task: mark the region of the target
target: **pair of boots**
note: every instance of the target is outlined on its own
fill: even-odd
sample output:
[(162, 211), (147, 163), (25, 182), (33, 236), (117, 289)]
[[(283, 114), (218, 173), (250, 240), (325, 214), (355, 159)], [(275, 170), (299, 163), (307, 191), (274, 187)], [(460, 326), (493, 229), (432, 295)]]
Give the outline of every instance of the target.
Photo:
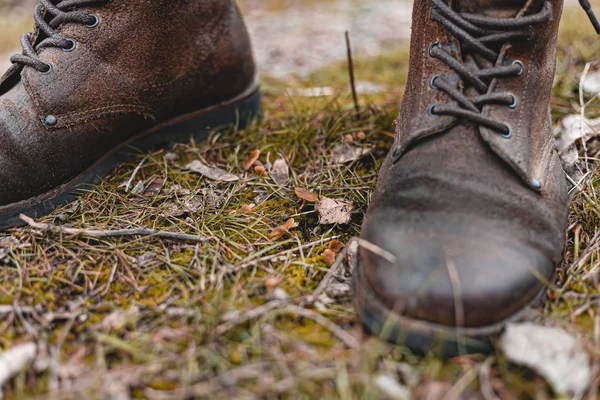
[[(554, 146), (549, 103), (556, 62), (556, 41), (563, 0), (416, 0), (414, 9), (409, 80), (397, 125), (395, 145), (384, 164), (361, 237), (375, 246), (361, 247), (354, 275), (355, 303), (365, 327), (385, 338), (422, 351), (439, 343), (445, 353), (483, 350), (508, 321), (528, 318), (528, 309), (542, 299), (562, 257), (568, 210), (567, 182)], [(12, 58), (13, 66), (0, 81), (0, 228), (14, 226), (20, 213), (38, 217), (73, 199), (76, 187), (94, 183), (129, 156), (128, 148), (150, 149), (163, 144), (188, 141), (190, 131), (202, 140), (213, 127), (244, 122), (260, 112), (258, 85), (248, 32), (233, 0), (42, 0), (35, 12), (36, 30), (22, 37), (23, 53)]]

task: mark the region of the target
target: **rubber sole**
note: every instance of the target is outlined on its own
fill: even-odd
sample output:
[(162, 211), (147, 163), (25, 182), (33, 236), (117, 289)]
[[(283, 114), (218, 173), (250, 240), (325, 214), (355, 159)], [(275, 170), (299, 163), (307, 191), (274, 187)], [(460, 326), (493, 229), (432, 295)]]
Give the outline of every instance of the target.
[(406, 346), (415, 354), (424, 355), (430, 353), (440, 357), (448, 358), (468, 354), (487, 354), (495, 351), (495, 342), (508, 323), (535, 320), (540, 315), (535, 309), (543, 304), (546, 297), (546, 289), (542, 290), (534, 300), (518, 313), (505, 320), (493, 325), (474, 328), (449, 327), (410, 318), (393, 311), (379, 300), (372, 289), (368, 287), (362, 273), (357, 255), (353, 275), (354, 304), (364, 328), (374, 335), (394, 344)]
[(33, 218), (48, 215), (58, 207), (74, 201), (81, 195), (82, 190), (96, 185), (105, 177), (112, 172), (117, 165), (128, 160), (134, 155), (179, 143), (188, 143), (191, 138), (199, 142), (206, 139), (210, 133), (218, 129), (232, 128), (243, 129), (260, 116), (261, 112), (261, 97), (258, 84), (241, 95), (229, 101), (218, 104), (206, 109), (178, 117), (158, 125), (130, 139), (114, 149), (69, 182), (39, 196), (15, 203), (0, 207), (0, 231), (23, 224), (20, 218), (21, 213)]

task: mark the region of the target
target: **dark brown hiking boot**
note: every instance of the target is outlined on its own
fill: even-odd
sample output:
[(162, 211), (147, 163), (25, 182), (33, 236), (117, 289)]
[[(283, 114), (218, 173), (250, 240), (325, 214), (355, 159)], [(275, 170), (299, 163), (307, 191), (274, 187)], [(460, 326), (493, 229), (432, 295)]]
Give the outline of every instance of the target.
[(0, 229), (17, 224), (20, 212), (32, 216), (42, 215), (73, 199), (76, 188), (96, 182), (133, 153), (172, 143), (204, 139), (213, 128), (235, 125), (242, 128), (260, 109), (257, 78), (247, 30), (234, 0), (161, 1), (153, 0), (122, 1), (118, 0), (43, 0), (35, 12), (36, 31), (22, 37), (23, 53), (12, 58), (13, 66), (0, 81)]
[(542, 298), (562, 258), (568, 211), (567, 182), (554, 146), (549, 104), (555, 68), (557, 32), (562, 9), (562, 0), (454, 0), (449, 4), (443, 0), (415, 1), (409, 79), (397, 127), (395, 146), (385, 162), (363, 229), (362, 238), (375, 246), (361, 246), (355, 276), (355, 300), (360, 317), (368, 329), (390, 341), (405, 344), (417, 351), (438, 350), (448, 355), (489, 350), (492, 337), (501, 331), (506, 322), (527, 318), (529, 308)]

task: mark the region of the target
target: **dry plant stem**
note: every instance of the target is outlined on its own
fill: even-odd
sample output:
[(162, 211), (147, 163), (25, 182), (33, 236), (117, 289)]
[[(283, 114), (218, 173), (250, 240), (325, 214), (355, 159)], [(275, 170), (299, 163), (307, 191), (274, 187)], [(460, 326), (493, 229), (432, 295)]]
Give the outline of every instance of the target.
[(117, 237), (142, 236), (155, 237), (168, 240), (196, 242), (204, 242), (210, 239), (208, 237), (179, 233), (174, 233), (141, 228), (117, 230), (100, 230), (80, 229), (63, 227), (52, 224), (37, 222), (31, 218), (21, 214), (20, 218), (31, 227), (42, 231), (62, 235), (81, 236), (89, 238), (106, 238)]
[(147, 161), (150, 156), (146, 155), (140, 162), (134, 170), (130, 178), (127, 182), (125, 186), (125, 191), (128, 192), (130, 191), (132, 183), (145, 162)]
[(358, 242), (359, 246), (385, 259), (392, 264), (396, 263), (397, 259), (393, 254), (384, 249), (369, 242), (365, 240), (360, 238), (354, 239)]
[[(594, 328), (593, 333), (595, 349), (592, 372), (594, 378), (595, 377), (590, 389), (589, 396), (590, 399), (598, 399), (598, 379), (597, 377), (600, 372), (600, 296), (596, 301), (596, 311), (594, 319)], [(593, 280), (596, 287), (598, 288), (600, 284), (599, 281), (598, 274), (595, 274)]]
[(360, 108), (358, 103), (358, 99), (355, 81), (354, 66), (353, 58), (350, 40), (350, 36), (348, 31), (346, 31), (345, 36), (347, 49), (348, 65), (349, 67), (350, 81), (352, 92), (353, 99), (356, 113), (358, 114), (360, 112)]
[(587, 63), (581, 76), (579, 88), (580, 112), (581, 123), (580, 124), (580, 134), (582, 145), (584, 151), (585, 165), (586, 172), (589, 172), (588, 155), (586, 141), (583, 130), (583, 126), (585, 122), (585, 104), (584, 100), (583, 87), (589, 71), (591, 64)]
[(287, 305), (285, 301), (275, 300), (270, 302), (249, 311), (231, 320), (226, 322), (219, 326), (214, 331), (216, 335), (221, 335), (234, 328), (249, 321), (260, 317), (271, 311), (276, 311), (279, 313), (292, 314), (296, 314), (312, 320), (327, 329), (350, 348), (357, 349), (360, 347), (359, 341), (353, 336), (348, 333), (325, 317), (311, 310), (292, 305)]
[(494, 390), (490, 381), (490, 377), (493, 365), (495, 362), (495, 357), (488, 357), (485, 361), (480, 367), (479, 373), (480, 375), (480, 380), (481, 392), (485, 400), (499, 400), (499, 398), (496, 394)]
[(266, 313), (275, 309), (284, 307), (286, 303), (283, 301), (278, 300), (274, 300), (240, 315), (237, 317), (218, 326), (215, 330), (216, 336), (221, 335), (234, 328), (250, 320), (258, 318)]
[(327, 243), (340, 238), (340, 235), (325, 239), (320, 239), (316, 241), (291, 249), (282, 251), (280, 253), (263, 257), (253, 260), (247, 262), (240, 265), (235, 268), (237, 270), (241, 270), (258, 263), (268, 261), (272, 261), (281, 257), (287, 256), (292, 253), (296, 251), (303, 250), (311, 247), (315, 245)]

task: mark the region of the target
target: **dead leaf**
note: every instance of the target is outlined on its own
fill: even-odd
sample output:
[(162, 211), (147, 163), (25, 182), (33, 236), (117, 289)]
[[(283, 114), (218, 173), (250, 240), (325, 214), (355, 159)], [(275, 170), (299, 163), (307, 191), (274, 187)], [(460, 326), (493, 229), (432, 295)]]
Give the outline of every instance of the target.
[(318, 201), (319, 199), (318, 195), (312, 192), (302, 188), (296, 188), (295, 190), (295, 194), (301, 199), (309, 203), (314, 203)]
[(239, 177), (216, 167), (210, 167), (204, 164), (200, 160), (195, 160), (190, 163), (184, 167), (184, 169), (200, 174), (211, 180), (226, 182), (234, 182), (239, 180)]
[(165, 160), (168, 161), (173, 162), (179, 160), (180, 156), (176, 153), (172, 152), (167, 152), (164, 156)]
[(143, 194), (153, 194), (160, 193), (164, 187), (165, 183), (165, 178), (155, 177), (148, 185), (145, 189), (144, 188)]
[(585, 79), (582, 87), (583, 91), (591, 94), (596, 95), (600, 93), (600, 72), (591, 72), (593, 73), (588, 73)]
[(335, 263), (336, 259), (336, 253), (333, 251), (329, 249), (327, 249), (322, 253), (322, 257), (326, 260), (329, 265), (333, 265)]
[(33, 343), (27, 343), (25, 344), (21, 344), (7, 350), (0, 355), (0, 387), (2, 387), (8, 380), (12, 378), (20, 372), (35, 359), (37, 351), (37, 346)]
[(260, 150), (256, 149), (257, 150), (252, 151), (249, 158), (244, 167), (244, 170), (247, 171), (251, 168), (258, 159), (260, 155)]
[(283, 225), (279, 226), (274, 229), (273, 230), (270, 235), (273, 240), (277, 240), (284, 236), (291, 229), (298, 226), (298, 225), (293, 218), (289, 218)]
[(347, 143), (343, 143), (335, 146), (332, 150), (333, 159), (334, 163), (339, 164), (351, 162), (355, 161), (370, 153), (370, 150), (366, 148), (353, 146)]
[(329, 244), (329, 249), (335, 253), (339, 253), (344, 249), (346, 245), (342, 242), (337, 240), (332, 240)]
[(592, 377), (589, 357), (578, 339), (560, 328), (541, 326), (529, 323), (509, 324), (501, 339), (501, 348), (508, 359), (517, 364), (524, 365), (536, 371), (552, 385), (556, 392), (563, 394), (573, 394), (582, 393), (589, 387)]
[(569, 172), (575, 165), (579, 158), (579, 153), (577, 147), (578, 142), (583, 141), (587, 142), (600, 134), (600, 119), (582, 119), (580, 115), (574, 114), (569, 115), (562, 119), (560, 126), (560, 130), (557, 136), (557, 148), (565, 169)]
[(351, 219), (351, 214), (354, 208), (354, 203), (341, 200), (322, 197), (316, 204), (316, 209), (320, 216), (320, 224), (326, 225), (333, 224), (348, 224)]
[(410, 389), (403, 385), (390, 375), (386, 374), (378, 374), (374, 380), (375, 384), (386, 398), (396, 400), (408, 400), (412, 398)]
[(286, 186), (290, 183), (289, 172), (289, 167), (285, 159), (279, 158), (273, 165), (270, 171), (271, 176), (277, 185), (282, 186)]

